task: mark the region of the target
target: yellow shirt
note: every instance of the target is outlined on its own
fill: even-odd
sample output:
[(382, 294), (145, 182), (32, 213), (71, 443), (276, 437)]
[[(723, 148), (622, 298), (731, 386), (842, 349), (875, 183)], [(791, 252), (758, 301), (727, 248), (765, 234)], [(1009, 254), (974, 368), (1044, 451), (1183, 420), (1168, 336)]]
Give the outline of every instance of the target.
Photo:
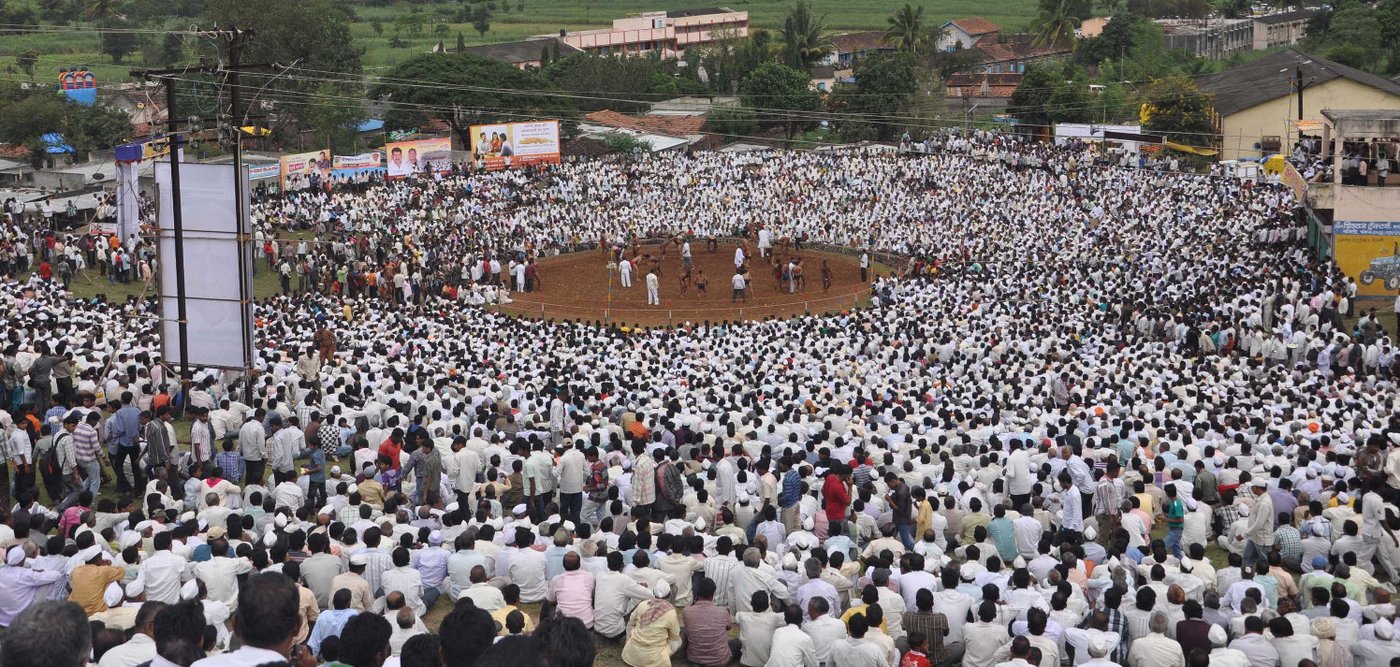
[(671, 609), (647, 626), (640, 625), (640, 605), (629, 622), (629, 631), (621, 656), (623, 662), (630, 667), (671, 667), (671, 643), (680, 641), (680, 627), (676, 611)]
[[(841, 617), (842, 623), (848, 626), (850, 618), (857, 614), (865, 614), (868, 605), (862, 603), (847, 610)], [(882, 632), (888, 633), (887, 622), (882, 616), (882, 622), (879, 627)]]
[(104, 600), (104, 594), (108, 585), (115, 582), (121, 582), (125, 576), (125, 569), (114, 566), (85, 564), (75, 569), (71, 575), (71, 591), (69, 600), (81, 606), (88, 616), (108, 610), (108, 607)]
[(514, 606), (508, 605), (491, 613), (492, 617), (499, 626), (498, 635), (503, 637), (511, 634), (506, 628), (506, 620), (508, 615), (514, 611), (520, 611), (524, 619), (525, 624), (522, 633), (526, 635), (532, 634), (535, 628), (535, 624), (531, 616), (526, 612)]

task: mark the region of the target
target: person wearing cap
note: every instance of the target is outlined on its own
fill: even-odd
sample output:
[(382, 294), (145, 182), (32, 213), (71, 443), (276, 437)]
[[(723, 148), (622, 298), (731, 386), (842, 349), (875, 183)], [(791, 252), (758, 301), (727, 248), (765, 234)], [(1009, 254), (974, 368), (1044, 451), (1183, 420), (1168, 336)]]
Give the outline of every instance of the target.
[(1242, 555), (1245, 565), (1253, 565), (1255, 561), (1263, 559), (1274, 542), (1274, 520), (1273, 503), (1268, 491), (1267, 481), (1262, 478), (1255, 478), (1249, 486), (1255, 498), (1254, 508), (1250, 512), (1250, 516), (1244, 534), (1235, 536), (1235, 541), (1242, 541), (1244, 545)]
[(69, 600), (80, 605), (86, 614), (91, 615), (104, 611), (108, 608), (104, 594), (108, 584), (124, 582), (126, 573), (124, 568), (111, 565), (111, 559), (94, 546), (74, 556), (79, 564), (69, 575), (70, 589)]
[(24, 545), (17, 545), (9, 548), (5, 553), (5, 567), (0, 568), (0, 628), (8, 627), (22, 611), (34, 602), (39, 593), (58, 583), (63, 577), (62, 570), (43, 570), (33, 569), (25, 564), (26, 558)]
[(1356, 667), (1389, 667), (1395, 660), (1400, 659), (1400, 642), (1396, 642), (1396, 631), (1391, 619), (1381, 618), (1371, 626), (1374, 630), (1373, 638), (1359, 640), (1350, 646)]
[(630, 667), (668, 667), (671, 663), (671, 657), (682, 645), (682, 638), (677, 610), (665, 599), (670, 593), (670, 589), (662, 579), (652, 591), (653, 597), (639, 603), (627, 623), (627, 636), (620, 658)]
[(369, 561), (367, 556), (363, 553), (354, 553), (348, 559), (348, 570), (338, 575), (331, 580), (330, 588), (333, 596), (335, 591), (343, 589), (349, 590), (351, 594), (350, 608), (359, 611), (366, 611), (373, 607), (376, 599), (373, 591), (364, 576)]

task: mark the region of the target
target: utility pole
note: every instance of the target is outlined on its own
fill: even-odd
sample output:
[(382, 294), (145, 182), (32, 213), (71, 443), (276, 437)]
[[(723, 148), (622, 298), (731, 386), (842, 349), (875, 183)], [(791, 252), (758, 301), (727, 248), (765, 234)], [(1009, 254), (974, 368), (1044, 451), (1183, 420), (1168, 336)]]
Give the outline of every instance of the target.
[(243, 203), (244, 190), (240, 135), (238, 72), (243, 69), (264, 69), (269, 65), (241, 66), (241, 50), (252, 36), (252, 30), (227, 30), (199, 31), (201, 36), (222, 41), (229, 55), (230, 66), (211, 66), (199, 65), (161, 70), (134, 70), (130, 76), (148, 80), (157, 79), (164, 85), (167, 101), (167, 130), (170, 142), (172, 229), (174, 249), (173, 268), (176, 280), (177, 332), (182, 393), (187, 397), (191, 388), (193, 376), (189, 361), (187, 302), (185, 280), (184, 236), (179, 165), (180, 136), (176, 110), (176, 84), (180, 76), (191, 74), (226, 74), (231, 80), (231, 113), (219, 120), (228, 120), (233, 133), (235, 213), (237, 220), (237, 243), (244, 338), (242, 342), (245, 379), (245, 400), (252, 401), (252, 330), (248, 308), (252, 300), (246, 246), (252, 236), (247, 224), (249, 217)]
[(1303, 101), (1303, 91), (1304, 87), (1301, 68), (1301, 64), (1295, 67), (1295, 84), (1297, 96), (1297, 120), (1301, 121), (1304, 120)]
[(176, 111), (176, 90), (174, 77), (167, 77), (163, 80), (167, 101), (167, 131), (170, 136), (169, 150), (171, 181), (171, 195), (175, 252), (174, 265), (176, 278), (179, 357), (181, 390), (185, 398), (181, 405), (187, 405), (192, 376), (188, 361), (188, 327), (185, 276), (184, 269), (183, 223), (179, 167), (181, 154)]

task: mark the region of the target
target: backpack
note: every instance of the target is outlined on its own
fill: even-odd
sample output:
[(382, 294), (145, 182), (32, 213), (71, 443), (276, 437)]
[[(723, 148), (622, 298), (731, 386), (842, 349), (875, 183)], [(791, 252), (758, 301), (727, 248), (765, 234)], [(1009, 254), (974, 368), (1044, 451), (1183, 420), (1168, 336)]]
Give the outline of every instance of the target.
[(39, 460), (39, 467), (41, 474), (47, 477), (60, 474), (62, 470), (61, 464), (57, 453), (59, 448), (60, 439), (64, 436), (71, 437), (71, 434), (64, 432), (54, 437), (51, 441), (49, 447)]

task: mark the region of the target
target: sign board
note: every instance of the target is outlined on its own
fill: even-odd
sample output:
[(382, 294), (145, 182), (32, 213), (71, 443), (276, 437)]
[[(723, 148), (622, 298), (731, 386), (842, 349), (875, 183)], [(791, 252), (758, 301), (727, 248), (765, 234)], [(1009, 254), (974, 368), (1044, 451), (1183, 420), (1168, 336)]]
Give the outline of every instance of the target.
[(470, 132), (473, 159), (478, 169), (494, 170), (525, 166), (541, 163), (560, 163), (559, 125), (557, 121), (535, 122), (472, 126)]
[[(180, 171), (183, 230), (183, 270), (185, 281), (188, 359), (192, 367), (244, 368), (245, 352), (250, 355), (253, 338), (251, 304), (244, 301), (245, 294), (251, 296), (252, 252), (244, 252), (244, 269), (239, 267), (239, 211), (248, 211), (250, 189), (244, 185), (241, 207), (234, 197), (234, 165), (181, 163)], [(180, 360), (177, 276), (173, 206), (169, 163), (160, 162), (155, 165), (158, 199), (161, 334), (164, 358), (173, 364)]]
[(386, 177), (390, 179), (401, 179), (412, 175), (428, 173), (448, 173), (452, 170), (451, 139), (447, 137), (388, 143), (383, 150), (388, 156)]

